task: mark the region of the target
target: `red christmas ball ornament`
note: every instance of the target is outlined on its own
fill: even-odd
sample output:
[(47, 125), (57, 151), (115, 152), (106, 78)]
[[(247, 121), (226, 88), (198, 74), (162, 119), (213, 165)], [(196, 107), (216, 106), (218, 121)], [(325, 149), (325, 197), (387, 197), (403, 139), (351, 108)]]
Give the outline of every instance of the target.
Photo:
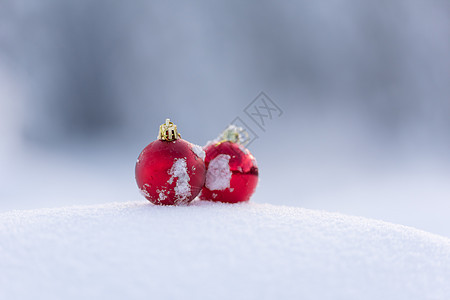
[(204, 152), (201, 147), (190, 143), (182, 139), (177, 131), (177, 127), (168, 118), (165, 123), (160, 126), (158, 138), (143, 149), (137, 160), (135, 170), (135, 176), (138, 187), (145, 198), (154, 204), (161, 205), (173, 205), (186, 204), (192, 201), (200, 192), (205, 182), (206, 170), (204, 160)]
[(220, 202), (233, 203), (248, 201), (255, 190), (258, 182), (258, 168), (255, 159), (248, 149), (245, 148), (239, 141), (244, 140), (242, 137), (247, 134), (242, 128), (230, 125), (222, 134), (218, 139), (206, 145), (204, 149), (206, 154), (205, 163), (207, 169), (205, 185), (202, 190), (200, 195), (200, 199)]

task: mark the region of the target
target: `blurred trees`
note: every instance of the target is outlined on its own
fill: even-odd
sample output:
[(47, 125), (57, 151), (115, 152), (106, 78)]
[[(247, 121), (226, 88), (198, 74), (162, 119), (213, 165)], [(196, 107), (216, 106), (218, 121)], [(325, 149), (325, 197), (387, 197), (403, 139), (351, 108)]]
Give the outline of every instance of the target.
[(243, 99), (251, 101), (260, 89), (276, 96), (283, 106), (302, 113), (319, 113), (323, 110), (344, 111), (350, 115), (362, 116), (369, 128), (384, 138), (395, 137), (443, 140), (450, 141), (447, 132), (450, 127), (450, 5), (448, 1), (386, 1), (364, 2), (349, 0), (333, 2), (253, 2), (228, 1), (213, 5), (207, 1), (195, 4), (187, 3), (131, 1), (127, 2), (98, 0), (60, 1), (2, 0), (0, 12), (0, 65), (14, 74), (25, 93), (24, 99), (26, 114), (24, 129), (28, 136), (44, 140), (58, 140), (71, 135), (90, 136), (114, 131), (134, 132), (154, 118), (159, 122), (169, 115), (184, 120), (188, 127), (192, 117), (208, 122), (225, 122), (231, 120), (244, 106)]

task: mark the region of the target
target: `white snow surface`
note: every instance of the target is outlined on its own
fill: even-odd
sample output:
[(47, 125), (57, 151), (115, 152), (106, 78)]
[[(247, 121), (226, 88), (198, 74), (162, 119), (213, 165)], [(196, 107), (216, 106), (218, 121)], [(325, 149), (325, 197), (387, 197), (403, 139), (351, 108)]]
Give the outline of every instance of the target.
[(229, 160), (231, 159), (230, 155), (224, 154), (220, 154), (211, 160), (208, 166), (206, 177), (205, 185), (208, 189), (212, 191), (219, 190), (224, 190), (230, 187), (230, 182), (232, 174), (229, 164)]
[(79, 207), (8, 212), (0, 214), (0, 299), (418, 299), (450, 299), (450, 239), (404, 226), (373, 220), (299, 208), (250, 203), (231, 205), (197, 201), (188, 206), (172, 207), (155, 206), (143, 201)]

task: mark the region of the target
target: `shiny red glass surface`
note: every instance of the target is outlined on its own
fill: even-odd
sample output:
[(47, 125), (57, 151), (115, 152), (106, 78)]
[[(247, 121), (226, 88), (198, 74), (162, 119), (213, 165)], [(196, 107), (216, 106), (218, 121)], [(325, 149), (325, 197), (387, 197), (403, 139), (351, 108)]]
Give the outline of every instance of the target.
[[(140, 154), (136, 163), (135, 172), (136, 183), (146, 199), (155, 204), (162, 205), (173, 205), (187, 203), (193, 200), (200, 192), (204, 184), (206, 171), (204, 162), (191, 150), (192, 144), (182, 139), (178, 139), (174, 141), (167, 141), (157, 140), (147, 145)], [(174, 191), (178, 178), (174, 178), (170, 184), (170, 178), (173, 176), (169, 174), (176, 159), (182, 158), (186, 159), (187, 171), (189, 176), (190, 196), (181, 198), (176, 196)], [(163, 192), (163, 196), (161, 198), (161, 192)]]
[(206, 186), (204, 186), (200, 195), (200, 199), (220, 202), (233, 203), (248, 201), (255, 190), (258, 182), (258, 168), (256, 164), (256, 161), (251, 153), (247, 149), (242, 146), (226, 140), (226, 142), (211, 144), (204, 148), (206, 155), (205, 162), (206, 168), (208, 168), (210, 161), (222, 153), (230, 156), (229, 165), (231, 173), (230, 187), (223, 190), (209, 190)]

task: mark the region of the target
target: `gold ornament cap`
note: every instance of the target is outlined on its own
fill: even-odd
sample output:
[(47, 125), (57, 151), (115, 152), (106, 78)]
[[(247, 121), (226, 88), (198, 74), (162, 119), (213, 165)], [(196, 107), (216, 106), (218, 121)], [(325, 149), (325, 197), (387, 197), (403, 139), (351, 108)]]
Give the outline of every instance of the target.
[(171, 119), (166, 119), (165, 123), (159, 126), (158, 140), (169, 141), (173, 141), (177, 139), (181, 138), (181, 136), (177, 131), (177, 127), (174, 123), (169, 120)]
[(246, 144), (249, 138), (248, 132), (244, 129), (235, 125), (231, 124), (224, 130), (218, 138), (219, 143), (223, 142), (228, 141), (242, 145)]

